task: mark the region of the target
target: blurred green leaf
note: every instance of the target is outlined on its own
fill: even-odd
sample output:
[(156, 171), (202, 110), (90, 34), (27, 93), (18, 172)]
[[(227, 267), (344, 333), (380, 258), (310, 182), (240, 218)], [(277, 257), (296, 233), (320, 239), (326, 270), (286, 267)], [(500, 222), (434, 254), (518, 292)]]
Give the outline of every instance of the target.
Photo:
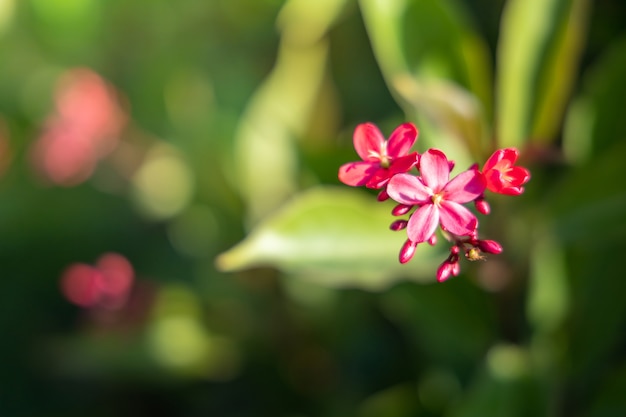
[(471, 159), (468, 153), (481, 154), (487, 136), (484, 107), (490, 108), (489, 70), (486, 48), (483, 41), (463, 20), (452, 2), (427, 0), (398, 0), (383, 2), (372, 0), (360, 0), (364, 20), (377, 61), (390, 89), (405, 112), (408, 118), (425, 120), (436, 133), (422, 136), (426, 147), (436, 147), (457, 152), (454, 158), (465, 166)]
[(452, 411), (448, 415), (452, 417), (472, 417), (476, 416), (503, 417), (542, 417), (550, 415), (546, 397), (538, 380), (529, 371), (526, 357), (527, 353), (523, 349), (514, 346), (498, 345), (489, 352), (485, 369), (479, 370), (474, 380), (463, 396), (456, 402)]
[(232, 179), (247, 204), (249, 219), (254, 223), (285, 201), (297, 189), (298, 165), (295, 141), (307, 126), (324, 79), (327, 63), (328, 43), (324, 35), (341, 11), (345, 0), (329, 0), (316, 2), (315, 6), (298, 0), (291, 0), (286, 3), (279, 16), (279, 24), (282, 36), (275, 67), (251, 99), (240, 121), (235, 140), (235, 155), (236, 177)]
[(584, 0), (510, 0), (506, 5), (502, 16), (497, 54), (496, 107), (497, 119), (496, 124), (499, 147), (521, 147), (531, 135), (541, 135), (541, 141), (555, 140), (554, 134), (560, 123), (567, 96), (571, 88), (584, 31), (585, 9)]
[(623, 99), (626, 94), (626, 83), (622, 82), (626, 69), (626, 38), (622, 37), (616, 40), (607, 47), (596, 63), (589, 68), (583, 76), (582, 91), (567, 114), (563, 143), (566, 156), (573, 162), (586, 162), (595, 155), (603, 155), (605, 151), (623, 140), (626, 135), (626, 126), (624, 122)]
[(531, 257), (531, 268), (528, 299), (527, 304), (527, 313), (529, 321), (539, 333), (552, 331), (562, 324), (568, 313), (570, 292), (567, 277), (567, 272), (565, 264), (565, 257), (563, 248), (549, 235), (545, 235), (537, 239)]
[(5, 0), (0, 2), (0, 34), (1, 36), (10, 24), (12, 19), (15, 8), (15, 4), (14, 0)]
[(416, 396), (417, 388), (409, 384), (403, 384), (390, 387), (369, 397), (360, 405), (358, 415), (360, 417), (378, 417), (382, 416), (391, 417), (406, 417), (415, 416), (418, 410)]
[(615, 173), (623, 170), (624, 156), (626, 152), (626, 142), (615, 142), (612, 147), (580, 167), (573, 169), (552, 187), (552, 191), (546, 201), (548, 210), (547, 215), (551, 220), (554, 231), (560, 240), (569, 245), (584, 242), (589, 246), (600, 247), (610, 247), (623, 241), (626, 236), (626, 225), (623, 220), (626, 209), (626, 185), (621, 181), (615, 181)]
[(598, 388), (594, 393), (592, 403), (587, 412), (580, 414), (586, 417), (622, 417), (626, 412), (626, 403), (624, 400), (624, 394), (626, 391), (626, 364), (622, 361), (617, 368), (608, 373), (607, 377), (599, 384)]
[(462, 87), (478, 98), (486, 113), (490, 113), (492, 96), (492, 78), (489, 51), (483, 38), (479, 35), (462, 3), (455, 0), (413, 0), (409, 3), (400, 28), (403, 32), (403, 44), (409, 67), (420, 78), (436, 78), (450, 80)]
[(530, 135), (531, 140), (541, 142), (551, 142), (556, 139), (563, 120), (563, 115), (576, 79), (578, 75), (578, 64), (585, 40), (586, 29), (590, 5), (588, 0), (573, 0), (558, 21), (553, 43), (545, 58), (545, 64), (538, 81), (536, 104), (533, 113), (533, 123)]
[(441, 260), (436, 248), (421, 244), (410, 263), (401, 266), (398, 260), (398, 253), (406, 238), (406, 233), (389, 231), (389, 224), (394, 220), (390, 213), (393, 203), (378, 203), (374, 196), (349, 189), (319, 187), (299, 194), (273, 215), (259, 224), (244, 241), (218, 257), (216, 262), (219, 269), (230, 271), (260, 266), (273, 266), (309, 279), (320, 284), (335, 287), (358, 287), (375, 290), (384, 288), (401, 278), (423, 281), (433, 281), (437, 265)]
[(461, 276), (442, 284), (438, 283), (418, 287), (407, 284), (394, 287), (382, 296), (382, 304), (387, 316), (403, 330), (413, 345), (413, 353), (418, 360), (424, 361), (431, 366), (448, 366), (452, 369), (463, 369), (472, 368), (476, 361), (480, 359), (494, 338), (495, 311), (489, 301), (488, 295), (466, 279), (466, 276)]

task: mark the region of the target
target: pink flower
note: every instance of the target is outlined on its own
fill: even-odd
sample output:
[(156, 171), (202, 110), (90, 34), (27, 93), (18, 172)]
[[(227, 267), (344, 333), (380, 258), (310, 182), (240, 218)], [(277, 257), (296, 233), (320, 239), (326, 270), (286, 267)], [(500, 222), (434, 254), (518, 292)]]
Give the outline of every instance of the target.
[(387, 187), (387, 192), (392, 199), (403, 204), (420, 206), (409, 218), (407, 229), (407, 233), (410, 240), (417, 243), (427, 241), (433, 236), (437, 226), (441, 224), (442, 229), (459, 236), (469, 235), (476, 230), (478, 222), (474, 214), (461, 204), (472, 201), (482, 195), (484, 187), (480, 174), (477, 169), (470, 169), (461, 173), (449, 181), (450, 165), (445, 154), (435, 149), (430, 149), (420, 157), (420, 164), (421, 178), (407, 174), (398, 174), (392, 177)]
[(528, 170), (520, 166), (513, 166), (518, 159), (519, 153), (516, 148), (499, 149), (488, 159), (483, 168), (483, 176), (487, 189), (495, 193), (510, 195), (521, 195), (525, 189), (521, 186), (530, 180), (530, 174)]
[(356, 152), (361, 157), (362, 161), (348, 163), (341, 166), (339, 170), (338, 177), (344, 184), (352, 186), (364, 186), (377, 189), (384, 187), (393, 175), (409, 171), (419, 161), (417, 152), (407, 154), (417, 139), (418, 131), (416, 127), (410, 123), (403, 124), (396, 128), (387, 141), (377, 127), (369, 122), (357, 126), (353, 136), (353, 141)]
[(85, 308), (100, 308), (108, 310), (116, 310), (122, 308), (126, 303), (131, 291), (134, 278), (134, 270), (129, 261), (122, 255), (115, 253), (105, 253), (98, 260), (95, 266), (83, 263), (74, 263), (67, 267), (61, 278), (61, 289), (66, 298), (72, 303)]
[(84, 182), (93, 174), (99, 161), (114, 151), (118, 145), (120, 135), (127, 121), (127, 116), (120, 103), (117, 91), (98, 74), (87, 68), (76, 68), (68, 71), (60, 78), (54, 99), (56, 111), (47, 118), (41, 135), (31, 148), (32, 162), (35, 168), (44, 178), (58, 185), (71, 186)]

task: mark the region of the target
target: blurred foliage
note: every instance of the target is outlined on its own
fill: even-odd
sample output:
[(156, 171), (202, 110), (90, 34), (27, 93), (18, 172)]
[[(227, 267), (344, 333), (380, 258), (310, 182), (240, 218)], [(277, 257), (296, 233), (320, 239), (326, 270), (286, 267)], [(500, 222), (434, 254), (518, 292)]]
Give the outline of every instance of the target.
[[(155, 0), (0, 0), (0, 384), (0, 416), (447, 416), (451, 417), (536, 416), (623, 417), (626, 413), (626, 288), (620, 254), (612, 252), (626, 240), (626, 184), (613, 176), (621, 171), (626, 149), (623, 103), (626, 67), (625, 3), (610, 0)], [(484, 160), (496, 147), (517, 146), (533, 176), (522, 197), (490, 199), (494, 214), (480, 219), (484, 234), (503, 243), (503, 254), (463, 267), (463, 274), (443, 284), (433, 284), (436, 266), (444, 259), (439, 247), (421, 248), (407, 266), (396, 262), (404, 234), (388, 231), (390, 204), (375, 202), (374, 194), (340, 185), (336, 176), (340, 164), (357, 159), (350, 140), (355, 125), (367, 121), (375, 122), (386, 135), (402, 121), (415, 122), (421, 131), (416, 150), (440, 147), (462, 167)], [(101, 260), (109, 253), (132, 266), (132, 277)], [(88, 74), (84, 86), (74, 74)]]

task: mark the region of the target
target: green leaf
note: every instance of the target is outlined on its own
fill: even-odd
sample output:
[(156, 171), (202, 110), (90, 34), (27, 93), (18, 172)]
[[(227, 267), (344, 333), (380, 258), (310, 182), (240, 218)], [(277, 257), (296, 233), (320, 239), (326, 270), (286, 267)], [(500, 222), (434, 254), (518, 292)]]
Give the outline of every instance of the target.
[(446, 150), (455, 149), (459, 155), (454, 158), (461, 164), (469, 162), (471, 152), (475, 157), (481, 154), (488, 138), (485, 119), (485, 108), (490, 109), (490, 74), (485, 43), (467, 24), (454, 1), (414, 0), (393, 0), (385, 2), (370, 0), (361, 0), (360, 5), (365, 23), (376, 58), (389, 88), (409, 119), (419, 119), (421, 129), (426, 123), (435, 132), (422, 135), (426, 147), (433, 146)]
[(231, 271), (262, 266), (271, 266), (309, 279), (320, 284), (335, 287), (357, 287), (375, 290), (384, 288), (401, 278), (419, 281), (434, 281), (437, 266), (445, 256), (429, 245), (421, 245), (410, 263), (401, 266), (398, 260), (398, 253), (406, 238), (406, 233), (389, 231), (389, 225), (394, 219), (390, 213), (394, 202), (379, 203), (373, 195), (350, 189), (318, 187), (299, 194), (273, 215), (260, 223), (243, 241), (217, 258), (216, 263), (220, 270)]
[(537, 101), (534, 107), (534, 117), (532, 129), (530, 136), (531, 140), (541, 142), (550, 142), (556, 139), (563, 120), (563, 115), (575, 82), (579, 60), (585, 39), (587, 19), (589, 11), (589, 2), (585, 0), (575, 0), (570, 3), (568, 9), (559, 19), (554, 41), (547, 55), (537, 90)]
[(621, 37), (608, 46), (597, 61), (583, 74), (582, 93), (576, 99), (573, 106), (568, 110), (563, 140), (564, 151), (569, 159), (574, 162), (585, 162), (595, 155), (602, 154), (613, 145), (622, 142), (626, 134), (626, 126), (624, 122), (622, 101), (626, 93), (626, 83), (622, 82), (626, 67), (626, 37)]
[(238, 188), (247, 205), (249, 219), (255, 222), (278, 207), (297, 189), (298, 165), (295, 141), (307, 126), (323, 83), (327, 65), (328, 45), (325, 34), (340, 13), (346, 0), (326, 0), (313, 3), (299, 0), (291, 0), (285, 4), (278, 18), (281, 34), (281, 42), (275, 66), (251, 99), (240, 121), (235, 140), (235, 159), (236, 175), (232, 184)]
[(544, 141), (555, 139), (554, 133), (560, 124), (568, 92), (571, 87), (582, 40), (585, 4), (584, 0), (509, 0), (503, 12), (497, 55), (497, 83), (496, 87), (497, 137), (503, 147), (521, 147), (531, 135), (545, 135)]
[(586, 412), (581, 413), (581, 416), (588, 417), (618, 417), (623, 416), (626, 409), (624, 401), (624, 392), (626, 392), (626, 364), (623, 360), (616, 368), (612, 369), (604, 379), (598, 385), (592, 394), (592, 399), (591, 404)]
[(492, 347), (487, 354), (485, 366), (476, 375), (474, 379), (462, 397), (458, 399), (451, 412), (445, 415), (453, 417), (471, 417), (475, 416), (506, 417), (543, 417), (548, 415), (548, 398), (539, 379), (534, 375), (528, 351), (522, 347), (513, 345), (501, 344)]
[(547, 214), (551, 220), (554, 231), (559, 240), (568, 245), (584, 242), (586, 246), (608, 248), (621, 244), (626, 237), (626, 225), (623, 220), (626, 209), (626, 185), (621, 181), (615, 179), (615, 175), (623, 169), (624, 157), (626, 153), (626, 142), (616, 142), (608, 149), (585, 164), (572, 170), (560, 181), (554, 186), (545, 202), (548, 209)]
[(548, 235), (544, 235), (534, 246), (531, 261), (532, 265), (531, 269), (527, 310), (528, 320), (538, 332), (550, 332), (555, 330), (562, 324), (568, 313), (570, 301), (570, 291), (567, 279), (567, 272), (565, 264), (565, 257), (563, 248)]

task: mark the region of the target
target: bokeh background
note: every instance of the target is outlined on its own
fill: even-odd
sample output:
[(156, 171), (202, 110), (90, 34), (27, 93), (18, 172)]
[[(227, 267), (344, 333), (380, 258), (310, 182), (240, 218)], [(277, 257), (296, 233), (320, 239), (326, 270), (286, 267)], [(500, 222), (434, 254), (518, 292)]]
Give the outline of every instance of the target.
[[(626, 155), (624, 98), (626, 94), (626, 3), (616, 0), (124, 0), (0, 0), (0, 416), (283, 416), (622, 417), (626, 415), (626, 287), (622, 254), (626, 237), (626, 184), (621, 178)], [(436, 266), (445, 259), (446, 244), (420, 249), (409, 265), (396, 262), (404, 234), (389, 231), (391, 202), (376, 203), (374, 193), (341, 185), (336, 178), (339, 165), (357, 159), (351, 143), (355, 125), (371, 120), (387, 135), (401, 122), (411, 121), (421, 129), (416, 151), (439, 147), (462, 167), (484, 162), (495, 148), (517, 146), (533, 176), (522, 197), (489, 196), (493, 214), (480, 218), (482, 237), (500, 240), (505, 252), (481, 262), (463, 262), (461, 275), (441, 284), (435, 283)]]

